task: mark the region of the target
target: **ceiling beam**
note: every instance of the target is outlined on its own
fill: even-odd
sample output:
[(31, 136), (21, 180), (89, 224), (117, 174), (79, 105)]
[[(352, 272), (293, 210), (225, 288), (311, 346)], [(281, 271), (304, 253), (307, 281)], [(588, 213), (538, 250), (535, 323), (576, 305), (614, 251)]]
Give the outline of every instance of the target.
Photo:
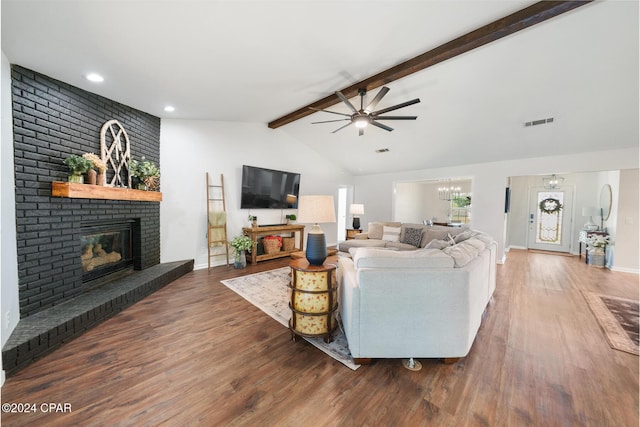
[[(358, 90), (363, 88), (369, 91), (427, 68), (519, 31), (537, 24), (591, 2), (593, 0), (581, 1), (541, 1), (521, 10), (493, 22), (417, 56), (350, 86), (340, 90), (348, 99), (358, 95)], [(318, 109), (324, 109), (339, 103), (340, 99), (334, 94), (330, 95), (268, 123), (268, 127), (274, 129), (315, 113), (310, 107)]]

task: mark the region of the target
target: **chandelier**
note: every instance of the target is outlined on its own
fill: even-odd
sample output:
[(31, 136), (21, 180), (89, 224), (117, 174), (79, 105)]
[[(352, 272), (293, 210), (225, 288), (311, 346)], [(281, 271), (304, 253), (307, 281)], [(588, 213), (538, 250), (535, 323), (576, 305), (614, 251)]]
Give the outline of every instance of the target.
[(543, 185), (545, 189), (549, 189), (553, 190), (558, 188), (562, 185), (564, 181), (564, 177), (557, 176), (556, 174), (552, 174), (551, 176), (543, 177)]
[(438, 190), (438, 196), (440, 200), (446, 201), (450, 201), (452, 200), (460, 197), (460, 191), (461, 191), (460, 187), (446, 186), (448, 187), (439, 187)]

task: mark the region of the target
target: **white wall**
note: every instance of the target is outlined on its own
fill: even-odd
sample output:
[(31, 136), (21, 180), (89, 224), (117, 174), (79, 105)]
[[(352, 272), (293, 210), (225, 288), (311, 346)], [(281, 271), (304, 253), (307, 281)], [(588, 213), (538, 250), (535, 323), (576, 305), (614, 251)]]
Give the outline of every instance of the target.
[[(0, 119), (1, 123), (0, 142), (0, 186), (1, 190), (0, 217), (0, 273), (1, 277), (0, 312), (1, 323), (0, 336), (1, 345), (4, 345), (19, 321), (19, 307), (15, 211), (15, 193), (12, 118), (11, 95), (11, 74), (9, 61), (2, 51), (1, 56), (0, 81)], [(4, 384), (4, 369), (0, 379)]]
[[(542, 157), (432, 169), (360, 176), (354, 178), (359, 201), (367, 206), (369, 220), (379, 220), (392, 217), (392, 197), (394, 182), (417, 180), (441, 179), (460, 176), (471, 177), (473, 185), (472, 214), (471, 227), (490, 233), (499, 243), (499, 256), (504, 257), (505, 239), (504, 193), (509, 181), (507, 177), (514, 176), (548, 174), (554, 172), (588, 172), (598, 170), (636, 169), (638, 165), (638, 148), (618, 150), (611, 150), (570, 155)], [(638, 235), (624, 237), (635, 240), (637, 245)], [(618, 239), (624, 238), (618, 235)]]
[[(425, 219), (424, 214), (425, 198), (424, 183), (410, 182), (408, 183), (398, 183), (395, 187), (395, 193), (394, 212), (393, 219), (397, 221), (412, 223), (421, 223)], [(361, 225), (366, 229), (366, 224)]]
[[(194, 258), (196, 268), (207, 267), (206, 226), (206, 188), (205, 173), (209, 172), (215, 182), (219, 182), (220, 173), (224, 175), (228, 217), (228, 234), (230, 239), (241, 233), (241, 228), (248, 226), (248, 213), (258, 216), (259, 224), (273, 224), (283, 222), (280, 209), (247, 210), (239, 208), (242, 164), (301, 173), (300, 194), (332, 194), (337, 208), (338, 188), (342, 185), (351, 185), (352, 177), (323, 158), (321, 154), (310, 150), (280, 131), (267, 128), (265, 124), (162, 119), (161, 129), (160, 158), (161, 168), (161, 189), (164, 196), (160, 206), (161, 230), (161, 263)], [(337, 224), (321, 224), (329, 245), (336, 244)], [(224, 256), (211, 259), (214, 265), (224, 264), (226, 260)], [(284, 214), (294, 210), (284, 210)]]
[[(628, 170), (621, 170), (619, 176), (619, 191), (613, 191), (614, 197), (613, 205), (617, 207), (616, 218), (616, 238), (614, 242), (615, 253), (614, 262), (612, 269), (618, 271), (640, 273), (640, 254), (638, 242), (624, 236), (640, 236), (639, 219), (639, 169), (632, 169)], [(616, 204), (616, 196), (617, 196), (618, 201)]]

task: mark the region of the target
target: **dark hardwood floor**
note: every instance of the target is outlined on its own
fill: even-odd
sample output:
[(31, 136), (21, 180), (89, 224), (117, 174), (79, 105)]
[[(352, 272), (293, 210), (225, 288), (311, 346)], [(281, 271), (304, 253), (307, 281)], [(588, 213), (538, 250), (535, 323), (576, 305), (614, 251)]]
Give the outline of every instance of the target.
[[(222, 279), (285, 266), (289, 259), (269, 261), (241, 271), (226, 267), (191, 272), (6, 380), (2, 390), (2, 403), (36, 404), (36, 413), (2, 413), (2, 426), (194, 426), (419, 426), (639, 426), (638, 357), (610, 348), (580, 291), (585, 290), (638, 299), (638, 276), (590, 267), (578, 258), (511, 250), (505, 265), (499, 265), (497, 290), (469, 355), (457, 364), (445, 365), (438, 361), (421, 359), (423, 370), (415, 372), (404, 369), (400, 360), (378, 360), (353, 372), (304, 341), (292, 342), (289, 331), (218, 282)], [(69, 404), (71, 412), (43, 412), (41, 403)]]

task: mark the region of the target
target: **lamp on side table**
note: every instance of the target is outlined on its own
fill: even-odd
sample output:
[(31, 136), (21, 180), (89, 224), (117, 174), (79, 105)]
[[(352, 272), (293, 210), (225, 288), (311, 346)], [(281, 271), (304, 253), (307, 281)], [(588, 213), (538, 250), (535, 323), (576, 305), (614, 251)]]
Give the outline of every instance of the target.
[(360, 220), (359, 216), (364, 214), (364, 208), (363, 204), (351, 204), (350, 207), (350, 213), (353, 217), (353, 229), (355, 230), (359, 230), (360, 228)]
[(302, 223), (312, 223), (314, 224), (307, 236), (306, 258), (310, 265), (321, 266), (324, 262), (328, 255), (325, 235), (319, 225), (321, 223), (335, 223), (336, 220), (333, 195), (304, 195), (299, 197), (298, 206), (298, 221)]

